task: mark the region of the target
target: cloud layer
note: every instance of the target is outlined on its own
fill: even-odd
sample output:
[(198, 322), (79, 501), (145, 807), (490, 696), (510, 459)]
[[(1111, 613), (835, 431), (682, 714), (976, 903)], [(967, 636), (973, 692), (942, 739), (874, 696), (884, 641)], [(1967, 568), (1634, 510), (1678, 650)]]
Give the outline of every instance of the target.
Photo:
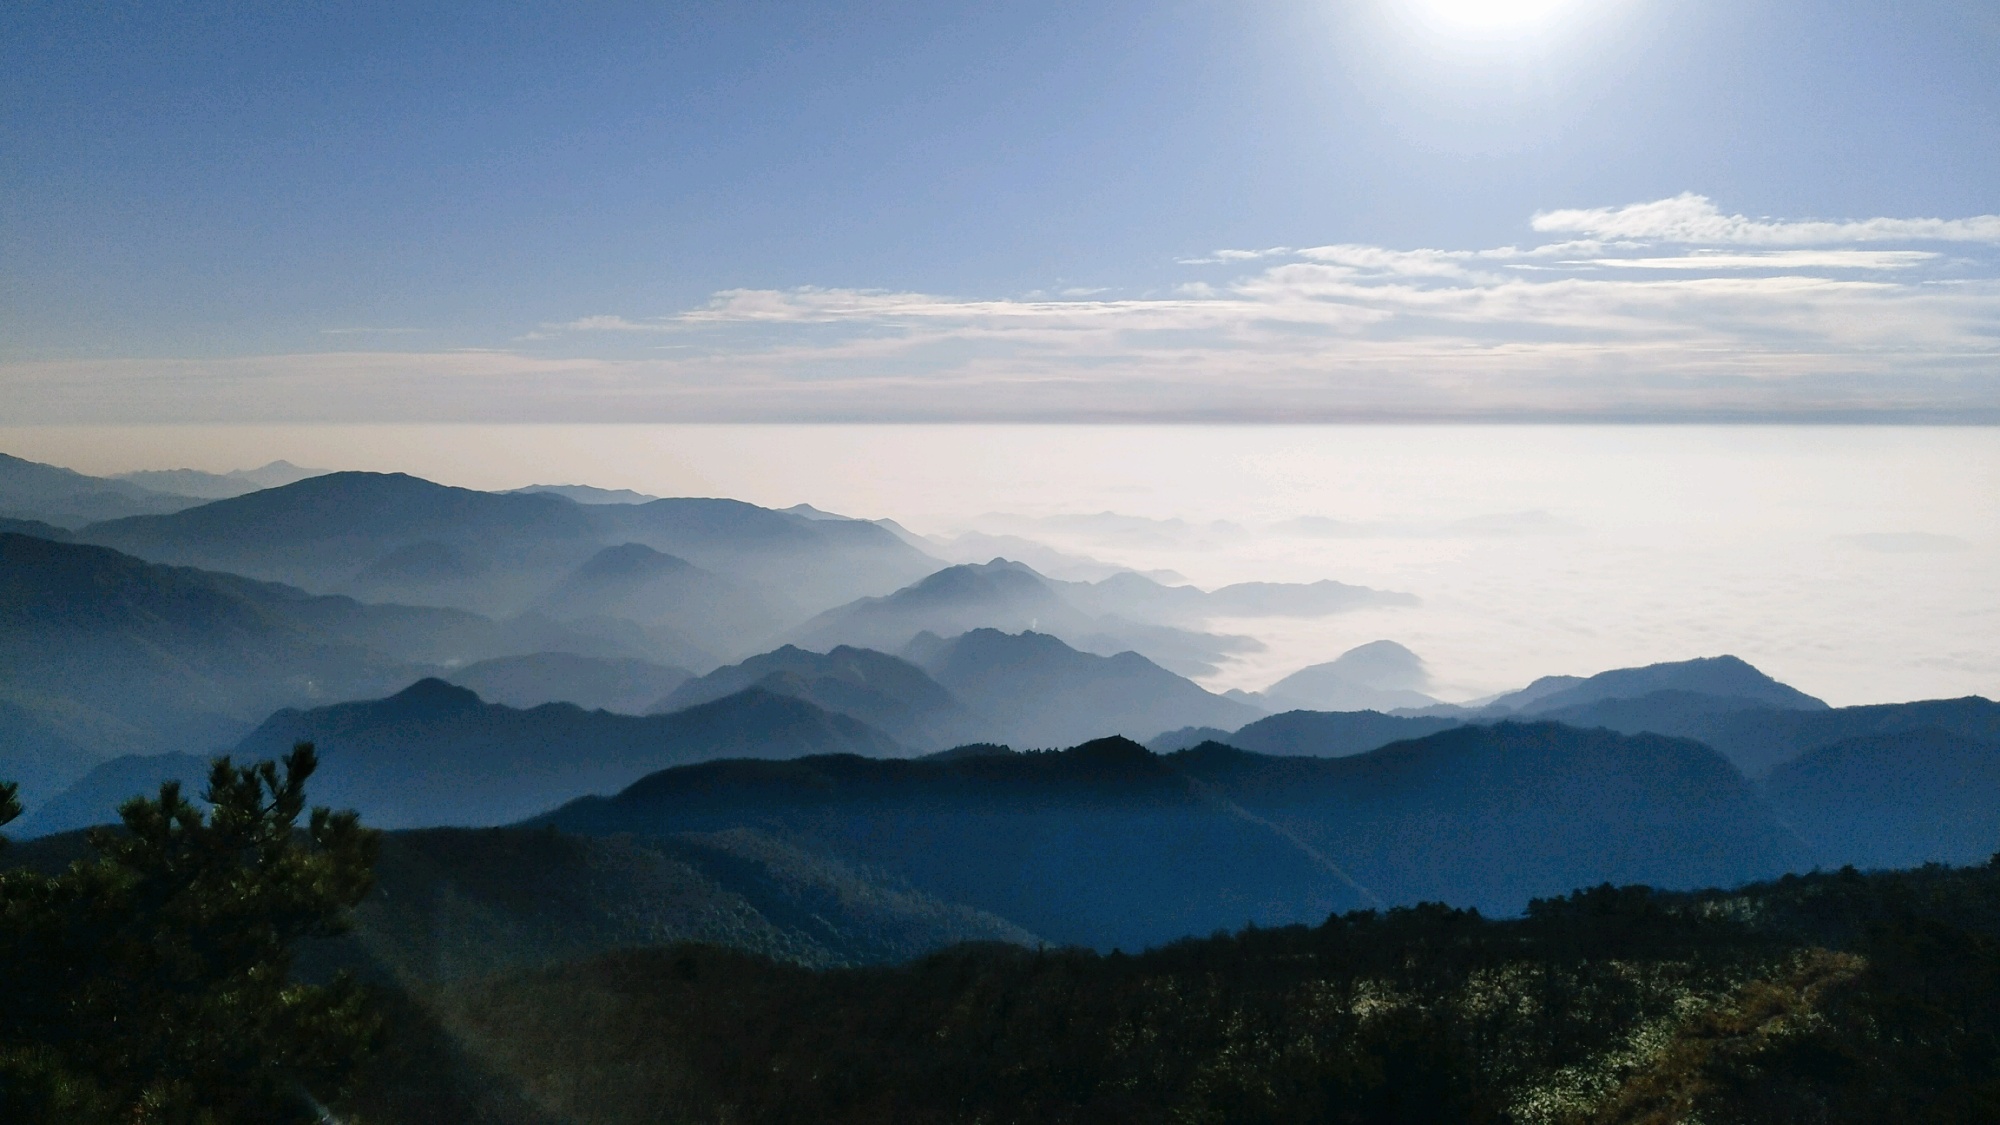
[(139, 360), (12, 364), (0, 369), (6, 422), (224, 421), (1167, 420), (1334, 420), (1380, 418), (1906, 418), (2000, 421), (2000, 217), (1794, 221), (1727, 215), (1705, 197), (1687, 194), (1630, 206), (1539, 212), (1529, 224), (1552, 242), (1471, 250), (1346, 245), (1221, 251), (1185, 261), (1156, 291), (1121, 295), (1086, 289), (988, 299), (845, 288), (741, 289), (717, 293), (703, 306), (655, 316), (615, 311), (531, 326), (502, 349), (452, 352), (367, 351), (176, 361)]

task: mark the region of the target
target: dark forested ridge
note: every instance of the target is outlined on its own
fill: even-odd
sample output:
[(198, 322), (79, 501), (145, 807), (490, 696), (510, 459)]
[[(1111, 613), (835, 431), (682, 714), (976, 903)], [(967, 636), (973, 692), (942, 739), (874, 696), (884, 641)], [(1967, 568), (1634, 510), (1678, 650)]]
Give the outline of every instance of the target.
[(893, 967), (817, 971), (711, 945), (641, 950), (445, 989), (410, 1041), (452, 1043), (459, 1063), (410, 1076), (385, 1067), (366, 1077), (351, 1101), (371, 1120), (411, 1121), (414, 1106), (440, 1121), (622, 1123), (667, 1120), (791, 1123), (1082, 1123), (1157, 1121), (1604, 1125), (1681, 1122), (1974, 1125), (2000, 1112), (2000, 863), (1969, 869), (1793, 877), (1736, 891), (1675, 894), (1608, 886), (1536, 902), (1523, 918), (1498, 921), (1438, 905), (1336, 916), (1318, 923), (1183, 941), (1136, 956), (970, 944)]
[(1163, 757), (1124, 739), (1106, 739), (1062, 752), (1018, 754), (1003, 751), (903, 761), (835, 757), (783, 762), (722, 762), (663, 771), (610, 798), (585, 798), (540, 820), (572, 832), (653, 835), (759, 827), (847, 861), (891, 872), (941, 899), (978, 906), (1058, 943), (1134, 949), (1248, 922), (1285, 925), (1349, 907), (1440, 900), (1510, 914), (1534, 897), (1610, 879), (1682, 887), (1737, 883), (1811, 865), (1804, 848), (1729, 764), (1698, 743), (1539, 724), (1462, 728), (1345, 759), (1277, 758), (1212, 744)]

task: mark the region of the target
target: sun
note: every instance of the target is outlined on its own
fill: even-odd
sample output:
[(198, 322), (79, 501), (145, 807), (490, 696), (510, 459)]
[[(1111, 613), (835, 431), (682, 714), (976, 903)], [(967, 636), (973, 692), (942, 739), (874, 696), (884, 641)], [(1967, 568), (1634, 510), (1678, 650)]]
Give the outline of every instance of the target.
[(1575, 5), (1578, 0), (1410, 0), (1426, 21), (1444, 28), (1473, 33), (1524, 30), (1550, 22)]

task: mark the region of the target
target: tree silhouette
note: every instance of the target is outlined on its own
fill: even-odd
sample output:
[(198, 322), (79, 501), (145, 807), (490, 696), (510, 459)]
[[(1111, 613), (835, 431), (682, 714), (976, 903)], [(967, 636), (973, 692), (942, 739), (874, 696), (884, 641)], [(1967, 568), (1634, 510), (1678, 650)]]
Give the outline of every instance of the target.
[[(237, 767), (224, 757), (214, 763), (204, 796), (211, 806), (206, 816), (170, 781), (155, 799), (136, 798), (121, 808), (122, 828), (92, 830), (92, 855), (54, 877), (16, 870), (0, 876), (0, 963), (8, 968), (0, 1005), (0, 1120), (11, 1122), (139, 1122), (175, 1125), (310, 1121), (319, 1116), (312, 1097), (331, 1093), (379, 1040), (379, 1025), (353, 981), (308, 986), (291, 979), (292, 959), (300, 940), (336, 935), (370, 886), (379, 837), (351, 812), (306, 811), (305, 784), (317, 765), (312, 745), (301, 743), (282, 762)], [(18, 809), (5, 786), (0, 824)]]

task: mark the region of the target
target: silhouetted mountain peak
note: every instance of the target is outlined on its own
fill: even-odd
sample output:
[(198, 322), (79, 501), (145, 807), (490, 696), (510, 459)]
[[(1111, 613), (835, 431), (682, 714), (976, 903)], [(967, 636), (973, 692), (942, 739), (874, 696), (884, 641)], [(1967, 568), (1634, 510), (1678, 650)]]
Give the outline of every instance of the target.
[(434, 677), (425, 677), (383, 701), (382, 706), (432, 717), (477, 710), (487, 706), (474, 691)]
[(1018, 753), (1009, 747), (994, 743), (972, 743), (925, 755), (919, 760), (928, 761), (957, 761), (971, 759), (1009, 757)]
[(1557, 688), (1554, 677), (1544, 678), (1523, 691), (1498, 698), (1490, 704), (1495, 710), (1541, 713), (1611, 699), (1632, 699), (1663, 691), (1679, 691), (1718, 697), (1745, 699), (1793, 710), (1827, 710), (1827, 703), (1773, 679), (1737, 656), (1725, 655), (1607, 671)]
[(579, 567), (574, 576), (576, 580), (586, 582), (625, 581), (692, 572), (698, 569), (685, 560), (638, 543), (626, 543), (602, 549)]
[(1122, 736), (1112, 736), (1089, 741), (1062, 752), (1078, 763), (1099, 767), (1123, 767), (1150, 766), (1156, 762), (1156, 756), (1140, 744)]
[(984, 564), (964, 564), (943, 569), (884, 599), (912, 607), (941, 602), (954, 602), (972, 598), (1053, 597), (1053, 591), (1042, 577), (1026, 565), (1001, 558), (996, 558)]

